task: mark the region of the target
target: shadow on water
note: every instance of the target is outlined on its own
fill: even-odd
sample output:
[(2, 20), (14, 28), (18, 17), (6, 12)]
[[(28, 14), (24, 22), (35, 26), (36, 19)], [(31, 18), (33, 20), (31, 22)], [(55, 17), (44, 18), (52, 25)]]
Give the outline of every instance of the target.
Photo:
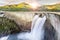
[(18, 34), (12, 34), (14, 35), (9, 35), (8, 39), (6, 40), (18, 40), (17, 35)]

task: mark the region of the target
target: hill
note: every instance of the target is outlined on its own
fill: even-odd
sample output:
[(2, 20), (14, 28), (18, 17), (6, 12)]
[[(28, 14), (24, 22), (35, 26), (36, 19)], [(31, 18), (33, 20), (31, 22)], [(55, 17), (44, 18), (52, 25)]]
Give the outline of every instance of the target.
[(0, 10), (7, 11), (29, 11), (31, 7), (30, 5), (24, 2), (23, 3), (10, 5), (7, 5), (0, 7)]
[[(1, 7), (0, 5), (0, 10), (5, 11), (32, 11), (33, 10), (31, 5), (27, 4), (29, 3), (21, 2), (23, 3), (18, 4), (6, 5)], [(37, 8), (36, 11), (60, 11), (60, 3), (56, 3), (58, 4), (48, 5), (43, 5)], [(35, 10), (34, 9), (34, 11), (35, 11)]]
[(46, 10), (49, 11), (60, 11), (60, 4), (56, 4), (52, 5), (45, 5)]

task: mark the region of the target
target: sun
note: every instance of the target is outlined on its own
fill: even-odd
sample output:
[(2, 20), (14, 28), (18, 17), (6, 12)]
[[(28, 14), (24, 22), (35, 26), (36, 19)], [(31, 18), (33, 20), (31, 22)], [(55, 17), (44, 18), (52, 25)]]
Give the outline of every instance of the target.
[(39, 5), (38, 3), (29, 3), (29, 6), (30, 4), (32, 9), (37, 9)]

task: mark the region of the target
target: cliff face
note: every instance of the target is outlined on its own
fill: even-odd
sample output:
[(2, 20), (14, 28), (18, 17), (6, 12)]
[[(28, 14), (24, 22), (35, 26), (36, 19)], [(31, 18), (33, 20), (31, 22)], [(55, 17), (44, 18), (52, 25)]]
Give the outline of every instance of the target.
[[(34, 15), (34, 12), (7, 12), (7, 13), (5, 13), (5, 16), (6, 18), (13, 20), (20, 26), (20, 25), (26, 26), (25, 29), (26, 27), (29, 28), (29, 27), (27, 27), (27, 23), (28, 25), (31, 25), (32, 20)], [(47, 16), (47, 20), (49, 19), (51, 23), (57, 31), (60, 25), (59, 24), (60, 24), (60, 16), (59, 15), (56, 15), (57, 13), (56, 14), (49, 13), (45, 15)], [(29, 24), (28, 23), (29, 23)], [(24, 27), (23, 28), (24, 28)]]
[(7, 12), (9, 13), (5, 13), (5, 17), (7, 18), (15, 21), (18, 26), (19, 24), (19, 29), (20, 27), (22, 31), (26, 31), (31, 28), (31, 24), (34, 14), (30, 13), (18, 12)]
[(44, 32), (45, 30), (44, 35), (44, 40), (57, 40), (56, 31), (52, 25), (51, 24), (49, 19), (47, 19), (44, 25)]
[[(45, 22), (45, 26), (44, 27), (45, 27), (45, 32), (47, 33), (45, 35), (47, 35), (46, 37), (49, 39), (49, 37), (51, 37), (51, 40), (56, 40), (57, 38), (58, 37), (58, 40), (60, 40), (60, 16), (56, 14), (52, 14), (50, 13), (46, 15), (47, 16), (47, 19), (49, 21)], [(15, 14), (14, 12), (10, 12), (5, 14), (5, 17), (6, 17), (12, 20), (14, 20), (19, 25), (19, 28), (21, 28), (22, 31), (27, 31), (31, 29), (32, 18), (33, 19), (34, 13), (29, 13), (29, 12), (26, 13), (26, 12), (24, 13), (24, 12), (16, 12)], [(56, 36), (58, 36), (56, 37)], [(52, 38), (52, 37), (54, 37)], [(47, 34), (48, 34), (48, 35)], [(56, 38), (56, 39), (55, 38)]]
[(48, 15), (50, 22), (56, 31), (57, 33), (58, 40), (60, 40), (60, 16), (58, 15), (52, 14), (50, 14)]
[(19, 26), (12, 20), (8, 19), (4, 17), (0, 17), (0, 37), (5, 36), (11, 34), (20, 32), (20, 29), (16, 26)]

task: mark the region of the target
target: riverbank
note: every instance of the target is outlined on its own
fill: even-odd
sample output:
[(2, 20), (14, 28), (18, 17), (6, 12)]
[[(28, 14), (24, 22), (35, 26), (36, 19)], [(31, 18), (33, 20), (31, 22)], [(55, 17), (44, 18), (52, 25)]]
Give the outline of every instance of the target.
[(3, 36), (10, 34), (16, 33), (20, 32), (20, 29), (19, 29), (17, 24), (12, 20), (8, 19), (4, 17), (0, 17), (0, 37)]

